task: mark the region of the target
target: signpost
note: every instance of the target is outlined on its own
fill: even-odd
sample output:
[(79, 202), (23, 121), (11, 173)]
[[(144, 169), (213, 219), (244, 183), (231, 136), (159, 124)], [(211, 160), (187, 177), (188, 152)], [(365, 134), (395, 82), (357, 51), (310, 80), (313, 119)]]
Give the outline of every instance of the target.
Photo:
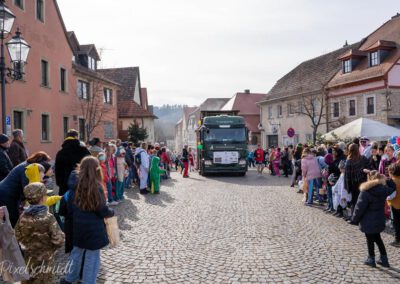
[(11, 135), (11, 118), (10, 116), (6, 116), (6, 132), (5, 134), (10, 137)]
[(289, 128), (287, 132), (288, 137), (293, 138), (295, 135), (295, 130), (293, 128)]

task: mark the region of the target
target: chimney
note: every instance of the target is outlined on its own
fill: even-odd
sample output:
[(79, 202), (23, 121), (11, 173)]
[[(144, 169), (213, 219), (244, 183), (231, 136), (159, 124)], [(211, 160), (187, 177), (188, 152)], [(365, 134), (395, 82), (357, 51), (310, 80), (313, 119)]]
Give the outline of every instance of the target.
[(349, 45), (346, 39), (344, 46), (343, 44), (343, 47), (347, 47)]
[(249, 89), (245, 89), (244, 92), (246, 94), (250, 94), (250, 90)]
[(399, 17), (400, 15), (398, 12), (396, 15), (392, 16), (391, 20), (392, 19)]

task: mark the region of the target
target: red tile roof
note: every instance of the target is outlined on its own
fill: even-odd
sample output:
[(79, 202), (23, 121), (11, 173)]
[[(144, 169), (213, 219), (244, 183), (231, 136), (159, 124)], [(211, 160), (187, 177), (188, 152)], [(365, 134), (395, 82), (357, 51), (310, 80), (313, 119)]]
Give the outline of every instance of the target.
[(154, 114), (143, 108), (133, 100), (128, 100), (126, 101), (118, 101), (118, 117), (121, 118), (143, 118), (147, 117), (152, 118), (157, 118)]
[(348, 50), (359, 46), (359, 42), (339, 49), (309, 60), (303, 62), (277, 81), (277, 82), (268, 93), (265, 101), (273, 100), (285, 97), (289, 97), (303, 94), (307, 94), (315, 92), (320, 92), (329, 81), (341, 68), (341, 63), (337, 58), (342, 54)]
[(266, 99), (267, 94), (255, 93), (237, 93), (223, 106), (221, 110), (237, 110), (239, 111), (239, 115), (260, 115), (260, 109), (257, 103), (265, 99)]
[(100, 69), (96, 70), (100, 73), (114, 81), (115, 81), (121, 84), (121, 91), (119, 97), (118, 95), (118, 100), (125, 101), (133, 100), (135, 91), (136, 85), (137, 80), (139, 80), (139, 85), (138, 83), (139, 88), (141, 87), (140, 82), (140, 76), (139, 67), (127, 67), (125, 68), (120, 68)]
[(369, 67), (368, 57), (363, 58), (350, 73), (344, 73), (341, 71), (337, 72), (328, 85), (329, 88), (340, 87), (350, 84), (359, 84), (367, 80), (379, 80), (383, 78), (400, 58), (400, 17), (398, 14), (385, 23), (362, 41), (359, 50), (364, 51), (369, 51), (382, 47), (382, 49), (392, 49), (382, 63), (376, 66)]

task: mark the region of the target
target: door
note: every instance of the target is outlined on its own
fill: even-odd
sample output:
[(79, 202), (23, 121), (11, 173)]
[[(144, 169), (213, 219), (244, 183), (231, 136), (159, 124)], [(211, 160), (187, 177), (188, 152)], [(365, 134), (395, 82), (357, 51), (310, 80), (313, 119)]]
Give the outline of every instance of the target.
[(267, 135), (268, 147), (275, 146), (273, 147), (278, 147), (278, 135)]

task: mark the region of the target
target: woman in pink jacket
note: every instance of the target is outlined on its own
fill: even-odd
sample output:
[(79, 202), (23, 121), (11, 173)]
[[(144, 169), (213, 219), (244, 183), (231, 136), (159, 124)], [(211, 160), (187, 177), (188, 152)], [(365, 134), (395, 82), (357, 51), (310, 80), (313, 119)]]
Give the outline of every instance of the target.
[(304, 181), (308, 183), (308, 201), (306, 201), (305, 205), (311, 206), (313, 203), (313, 193), (314, 189), (315, 191), (319, 190), (318, 187), (318, 179), (322, 177), (320, 167), (317, 159), (307, 147), (303, 152), (301, 164), (302, 168), (302, 173)]

